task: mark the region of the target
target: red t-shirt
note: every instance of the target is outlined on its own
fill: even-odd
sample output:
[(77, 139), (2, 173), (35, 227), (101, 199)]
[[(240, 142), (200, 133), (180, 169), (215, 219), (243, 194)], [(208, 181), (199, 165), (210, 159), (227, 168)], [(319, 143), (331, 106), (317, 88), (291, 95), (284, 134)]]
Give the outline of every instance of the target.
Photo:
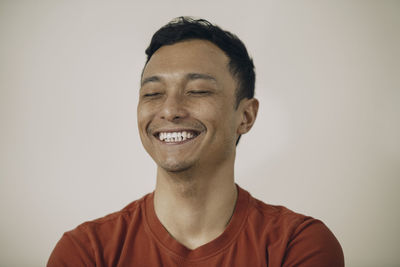
[(344, 266), (344, 259), (341, 247), (337, 240), (332, 233), (321, 221), (295, 213), (282, 206), (274, 206), (266, 204), (254, 198), (246, 191), (238, 187), (238, 197), (234, 213), (229, 224), (223, 233), (212, 241), (193, 250), (188, 249), (175, 240), (162, 225), (155, 214), (153, 202), (154, 193), (149, 194), (138, 200), (133, 202), (122, 210), (99, 219), (82, 224), (73, 230), (65, 233), (55, 247), (48, 261), (48, 267), (69, 266), (193, 266), (199, 267), (226, 266), (232, 267), (236, 266), (247, 267), (260, 266), (279, 267), (277, 266), (318, 267), (326, 266), (339, 267)]

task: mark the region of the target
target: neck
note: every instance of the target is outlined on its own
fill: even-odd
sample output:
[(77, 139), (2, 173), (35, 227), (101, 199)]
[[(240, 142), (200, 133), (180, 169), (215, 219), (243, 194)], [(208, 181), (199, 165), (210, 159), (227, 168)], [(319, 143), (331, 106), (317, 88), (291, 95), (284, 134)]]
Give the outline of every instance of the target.
[(216, 170), (211, 173), (206, 173), (202, 170), (197, 172), (189, 170), (184, 173), (169, 173), (159, 168), (157, 174), (157, 181), (154, 200), (155, 210), (156, 214), (160, 221), (170, 234), (179, 242), (188, 248), (193, 249), (211, 241), (220, 235), (225, 229), (233, 213), (237, 196), (237, 190), (234, 182), (233, 163), (226, 166), (221, 166)]

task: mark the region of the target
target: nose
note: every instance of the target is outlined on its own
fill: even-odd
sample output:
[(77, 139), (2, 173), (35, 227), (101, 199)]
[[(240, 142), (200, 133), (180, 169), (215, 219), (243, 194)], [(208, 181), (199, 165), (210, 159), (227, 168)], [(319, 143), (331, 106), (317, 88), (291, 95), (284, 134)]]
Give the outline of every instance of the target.
[(159, 114), (161, 119), (167, 120), (173, 122), (171, 121), (176, 121), (180, 119), (185, 118), (188, 114), (187, 110), (184, 104), (183, 98), (181, 96), (177, 95), (170, 95), (165, 98)]

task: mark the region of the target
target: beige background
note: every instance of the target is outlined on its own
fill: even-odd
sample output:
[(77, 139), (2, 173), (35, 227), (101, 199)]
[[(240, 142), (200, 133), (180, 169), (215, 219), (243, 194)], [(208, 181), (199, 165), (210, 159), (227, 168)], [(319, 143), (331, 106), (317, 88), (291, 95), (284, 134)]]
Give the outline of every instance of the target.
[(0, 7), (0, 266), (43, 266), (61, 234), (84, 221), (96, 218), (120, 209), (154, 188), (155, 165), (141, 146), (136, 127), (136, 107), (139, 77), (145, 59), (144, 52), (153, 32), (172, 18), (183, 14), (203, 17), (237, 34), (247, 45), (257, 67), (257, 96), (262, 104), (254, 130), (242, 139), (238, 149), (236, 175), (237, 183), (265, 202), (284, 205), (296, 211), (322, 219), (336, 235), (344, 249), (347, 266), (400, 266), (400, 217), (399, 213), (400, 163), (400, 1), (394, 1), (238, 1), (238, 5), (230, 1), (146, 1), (140, 3), (133, 1), (3, 1)]

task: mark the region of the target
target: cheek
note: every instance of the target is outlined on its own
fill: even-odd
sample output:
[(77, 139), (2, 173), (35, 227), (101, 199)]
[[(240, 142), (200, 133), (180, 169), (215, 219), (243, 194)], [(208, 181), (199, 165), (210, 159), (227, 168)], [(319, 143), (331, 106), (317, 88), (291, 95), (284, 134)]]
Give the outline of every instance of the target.
[(220, 133), (224, 135), (233, 134), (235, 133), (236, 122), (235, 117), (235, 111), (233, 106), (228, 105), (231, 103), (222, 103), (224, 102), (216, 104), (203, 107), (201, 114), (202, 120), (208, 124), (208, 128), (212, 128), (214, 132)]
[(142, 142), (146, 140), (142, 139), (146, 136), (147, 130), (148, 125), (151, 120), (148, 113), (143, 111), (138, 111), (137, 116), (137, 124), (138, 130), (140, 137), (142, 140)]
[(145, 124), (151, 119), (152, 115), (151, 110), (153, 110), (149, 108), (145, 105), (139, 104), (137, 108), (137, 118), (138, 126), (141, 127)]

